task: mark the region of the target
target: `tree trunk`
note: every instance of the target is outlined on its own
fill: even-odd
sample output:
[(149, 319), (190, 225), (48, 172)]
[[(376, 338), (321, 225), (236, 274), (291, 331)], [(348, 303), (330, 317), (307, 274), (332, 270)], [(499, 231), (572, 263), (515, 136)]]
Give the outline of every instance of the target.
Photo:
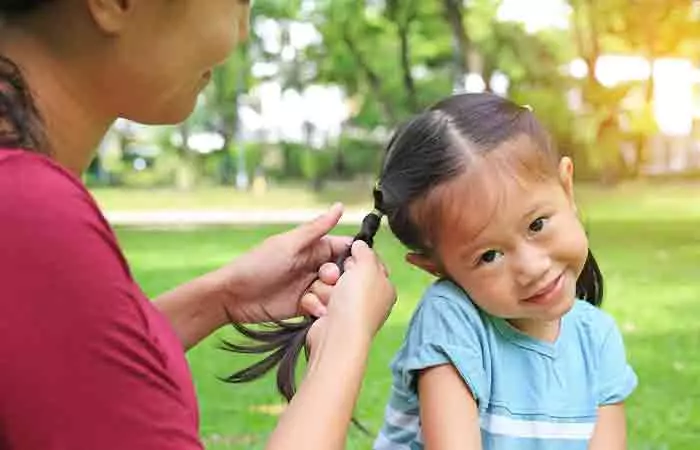
[(402, 71), (402, 80), (404, 89), (406, 93), (406, 103), (409, 110), (412, 113), (416, 112), (418, 108), (417, 94), (411, 68), (410, 37), (410, 29), (412, 24), (416, 17), (414, 2), (411, 0), (405, 1), (402, 9), (399, 5), (399, 0), (387, 0), (387, 14), (396, 26), (397, 35), (400, 45), (400, 64)]
[(400, 42), (400, 48), (401, 64), (403, 75), (403, 84), (406, 91), (408, 107), (411, 113), (415, 113), (418, 109), (417, 93), (416, 91), (415, 84), (411, 70), (410, 56), (409, 33), (410, 22), (408, 21), (404, 25), (399, 24), (397, 28)]
[(176, 173), (176, 187), (181, 190), (188, 190), (192, 189), (195, 183), (195, 170), (192, 151), (188, 145), (188, 141), (190, 134), (189, 125), (185, 122), (184, 122), (177, 127), (182, 140), (181, 145), (178, 150), (179, 158), (180, 159)]
[(455, 60), (455, 67), (454, 71), (455, 83), (460, 83), (464, 76), (470, 72), (469, 61), (470, 44), (463, 21), (463, 11), (462, 0), (443, 0), (444, 12), (445, 19), (450, 27), (452, 32)]

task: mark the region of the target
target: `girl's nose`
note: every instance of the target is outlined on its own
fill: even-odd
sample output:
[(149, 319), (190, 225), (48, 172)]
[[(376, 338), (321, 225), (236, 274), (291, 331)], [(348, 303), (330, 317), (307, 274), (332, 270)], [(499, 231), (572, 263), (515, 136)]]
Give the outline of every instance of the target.
[(518, 284), (523, 287), (529, 287), (537, 283), (549, 272), (551, 265), (551, 258), (548, 251), (540, 246), (528, 243), (521, 246), (518, 250), (514, 260), (515, 279)]

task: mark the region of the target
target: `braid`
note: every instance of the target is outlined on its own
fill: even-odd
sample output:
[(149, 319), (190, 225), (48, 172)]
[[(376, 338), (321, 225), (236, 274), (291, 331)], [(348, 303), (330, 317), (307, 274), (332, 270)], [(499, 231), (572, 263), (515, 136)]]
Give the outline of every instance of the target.
[[(35, 103), (30, 90), (18, 65), (7, 57), (0, 55), (0, 147), (22, 149), (47, 154), (51, 153), (44, 128), (44, 124)], [(0, 0), (0, 32), (4, 23), (25, 15), (30, 14), (56, 0)]]
[[(221, 379), (222, 381), (232, 383), (240, 383), (253, 381), (262, 377), (276, 366), (278, 366), (276, 380), (278, 392), (289, 402), (296, 393), (296, 369), (300, 354), (303, 348), (307, 362), (309, 357), (306, 341), (307, 335), (316, 318), (306, 316), (298, 321), (280, 321), (272, 318), (259, 329), (252, 329), (242, 324), (235, 322), (229, 314), (229, 320), (235, 329), (248, 339), (257, 342), (250, 344), (242, 345), (223, 340), (221, 348), (226, 351), (245, 354), (268, 354), (263, 359), (229, 376)], [(374, 239), (380, 226), (383, 213), (381, 212), (382, 196), (381, 191), (377, 185), (373, 191), (375, 209), (363, 218), (359, 233), (354, 236), (353, 241), (362, 240), (371, 248), (374, 244)], [(336, 262), (342, 274), (344, 270), (344, 262), (352, 254), (349, 246), (347, 251), (339, 257)], [(352, 422), (366, 435), (372, 434), (353, 417)]]
[(19, 67), (12, 61), (0, 54), (0, 147), (13, 148), (19, 148), (42, 153), (50, 153), (48, 144), (43, 127), (43, 122)]

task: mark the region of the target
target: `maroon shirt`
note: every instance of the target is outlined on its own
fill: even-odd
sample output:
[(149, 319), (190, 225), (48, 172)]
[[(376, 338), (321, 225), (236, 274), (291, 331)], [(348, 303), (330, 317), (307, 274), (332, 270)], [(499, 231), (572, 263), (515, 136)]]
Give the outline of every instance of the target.
[(198, 412), (192, 381), (182, 346), (167, 320), (149, 301), (134, 281), (113, 232), (81, 181), (46, 157), (22, 151), (0, 150), (0, 450), (193, 450), (202, 448), (198, 435)]

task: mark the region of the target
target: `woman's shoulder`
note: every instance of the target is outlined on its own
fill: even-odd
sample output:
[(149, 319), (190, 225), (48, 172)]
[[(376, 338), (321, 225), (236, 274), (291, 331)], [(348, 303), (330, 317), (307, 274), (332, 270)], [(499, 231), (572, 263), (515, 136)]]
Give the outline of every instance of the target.
[(19, 149), (5, 149), (0, 147), (0, 172), (4, 175), (0, 178), (7, 189), (14, 185), (16, 189), (28, 190), (33, 189), (37, 190), (48, 187), (55, 188), (65, 188), (87, 192), (80, 179), (45, 154)]
[(46, 155), (17, 149), (0, 149), (0, 214), (5, 222), (15, 219), (29, 222), (46, 219), (49, 214), (54, 221), (88, 217), (99, 222), (104, 222), (99, 208), (80, 179)]
[[(128, 272), (126, 265), (111, 227), (81, 180), (47, 156), (20, 150), (0, 150), (0, 247), (16, 253), (26, 259), (42, 258), (49, 254), (64, 261), (77, 258), (76, 252), (83, 251), (93, 254), (98, 251), (118, 260), (123, 272)], [(10, 264), (9, 259), (1, 259), (0, 263)]]

